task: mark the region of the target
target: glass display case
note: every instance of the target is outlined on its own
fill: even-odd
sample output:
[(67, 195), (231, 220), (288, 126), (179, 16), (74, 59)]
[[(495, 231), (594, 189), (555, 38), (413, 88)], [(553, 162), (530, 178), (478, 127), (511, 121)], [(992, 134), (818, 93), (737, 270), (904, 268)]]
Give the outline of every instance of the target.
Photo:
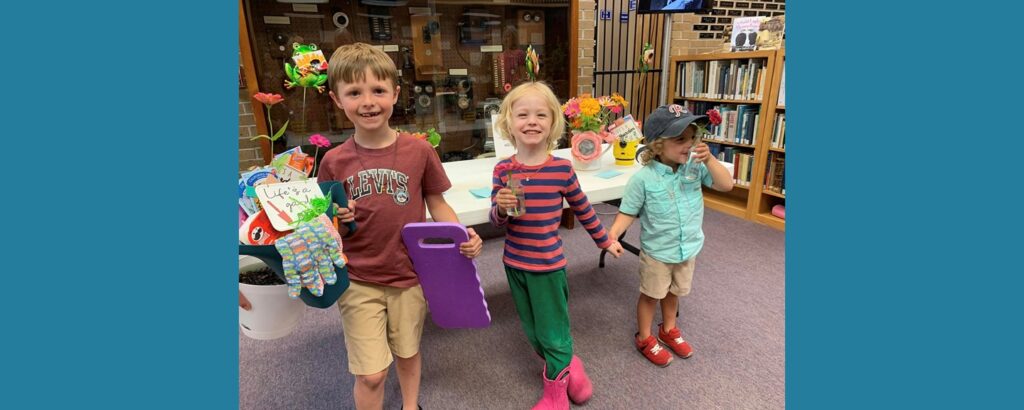
[(390, 122), (393, 127), (412, 132), (424, 132), (432, 128), (442, 135), (438, 149), (443, 161), (471, 159), (494, 152), (491, 114), (496, 113), (501, 100), (511, 87), (525, 80), (525, 50), (530, 44), (538, 51), (541, 62), (540, 80), (548, 82), (563, 102), (569, 98), (571, 67), (570, 5), (568, 0), (509, 1), (498, 4), (486, 1), (294, 0), (245, 0), (244, 5), (251, 50), (241, 50), (252, 54), (259, 92), (281, 94), (285, 99), (270, 112), (270, 122), (280, 125), (289, 120), (287, 131), (274, 148), (275, 152), (306, 143), (308, 136), (319, 133), (337, 144), (353, 134), (352, 123), (331, 103), (326, 82), (322, 93), (314, 87), (286, 87), (285, 63), (296, 64), (292, 57), (296, 48), (315, 44), (326, 60), (341, 45), (361, 41), (379, 47), (393, 59), (400, 73), (400, 95)]

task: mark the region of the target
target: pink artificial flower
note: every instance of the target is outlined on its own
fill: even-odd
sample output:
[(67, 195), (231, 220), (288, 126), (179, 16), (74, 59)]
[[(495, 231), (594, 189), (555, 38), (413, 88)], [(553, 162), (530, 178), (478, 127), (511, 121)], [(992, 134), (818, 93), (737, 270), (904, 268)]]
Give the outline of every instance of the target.
[(257, 93), (252, 97), (264, 105), (271, 106), (283, 101), (283, 97), (279, 94), (265, 93)]
[(720, 114), (717, 110), (713, 109), (709, 109), (706, 113), (709, 119), (709, 122), (714, 125), (718, 125), (722, 122), (722, 118)]
[(569, 117), (574, 117), (580, 113), (579, 102), (577, 99), (573, 98), (568, 101), (566, 105), (565, 111), (565, 115)]
[(309, 142), (314, 145), (318, 147), (326, 148), (330, 146), (331, 144), (330, 140), (320, 134), (314, 134), (309, 137)]
[(608, 108), (612, 113), (616, 114), (620, 114), (622, 111), (622, 107), (618, 105), (614, 105)]
[(512, 162), (510, 159), (510, 161), (496, 165), (494, 169), (494, 173), (500, 177), (501, 173), (506, 173), (510, 178), (513, 171), (519, 170), (521, 168), (521, 164)]

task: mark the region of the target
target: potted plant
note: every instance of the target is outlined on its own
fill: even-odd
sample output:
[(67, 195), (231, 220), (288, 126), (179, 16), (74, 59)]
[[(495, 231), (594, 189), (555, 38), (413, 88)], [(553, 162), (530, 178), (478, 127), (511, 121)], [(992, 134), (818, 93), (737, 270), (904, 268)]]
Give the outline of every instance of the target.
[(241, 332), (250, 338), (262, 340), (276, 339), (288, 335), (297, 327), (305, 308), (301, 300), (288, 297), (287, 286), (264, 262), (254, 256), (239, 255), (239, 290), (240, 294), (239, 323)]
[(570, 98), (561, 108), (571, 133), (572, 158), (574, 169), (583, 171), (601, 169), (601, 155), (608, 151), (607, 147), (602, 147), (602, 143), (612, 143), (617, 139), (608, 133), (606, 128), (613, 120), (623, 113), (628, 103), (620, 94), (614, 93), (610, 96), (592, 97), (588, 92), (578, 97)]

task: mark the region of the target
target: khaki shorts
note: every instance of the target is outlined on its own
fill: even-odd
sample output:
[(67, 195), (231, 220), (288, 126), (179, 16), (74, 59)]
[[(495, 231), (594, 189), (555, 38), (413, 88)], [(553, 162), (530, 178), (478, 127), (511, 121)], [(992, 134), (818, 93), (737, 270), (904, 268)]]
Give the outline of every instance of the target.
[(343, 294), (337, 303), (341, 316), (344, 332), (350, 372), (355, 375), (371, 375), (387, 369), (393, 361), (392, 353), (402, 358), (409, 358), (418, 353), (426, 314), (426, 303), (420, 285), (410, 288), (397, 288), (355, 281), (351, 281), (350, 286)]
[(640, 251), (640, 284), (639, 291), (643, 294), (654, 299), (664, 299), (670, 293), (679, 296), (684, 296), (690, 293), (695, 264), (695, 257), (680, 263), (664, 263), (653, 258)]

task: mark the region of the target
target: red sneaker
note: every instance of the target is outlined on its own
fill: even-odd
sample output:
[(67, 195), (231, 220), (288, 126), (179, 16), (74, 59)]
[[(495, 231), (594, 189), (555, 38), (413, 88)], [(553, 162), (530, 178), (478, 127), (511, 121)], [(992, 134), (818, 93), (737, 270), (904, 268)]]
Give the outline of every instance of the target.
[(639, 332), (634, 336), (634, 341), (637, 349), (650, 361), (654, 364), (660, 367), (664, 367), (670, 364), (673, 358), (658, 342), (653, 335), (649, 336), (643, 341), (638, 340)]
[(663, 332), (662, 324), (659, 325), (658, 339), (673, 351), (680, 357), (685, 359), (690, 357), (693, 353), (691, 346), (684, 340), (678, 327), (673, 328), (667, 332)]

